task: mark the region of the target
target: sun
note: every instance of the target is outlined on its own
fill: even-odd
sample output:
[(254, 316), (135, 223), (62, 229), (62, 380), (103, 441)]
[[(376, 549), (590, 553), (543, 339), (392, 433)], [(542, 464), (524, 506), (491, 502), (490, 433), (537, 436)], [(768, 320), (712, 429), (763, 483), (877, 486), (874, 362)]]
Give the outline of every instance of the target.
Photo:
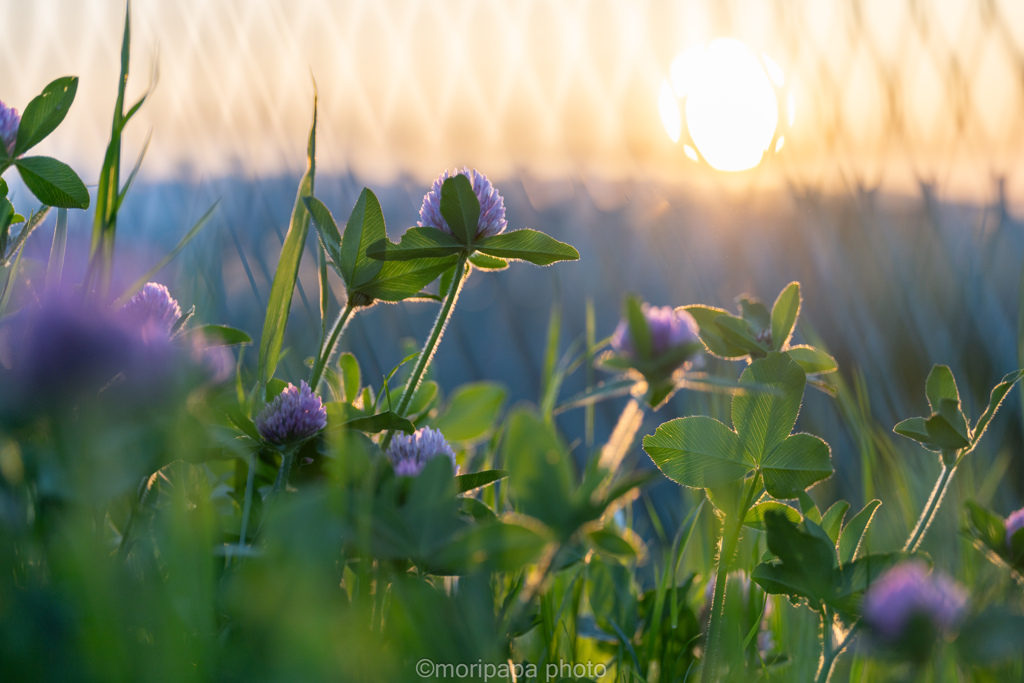
[[(684, 117), (689, 139), (696, 149), (684, 143), (684, 152), (695, 161), (699, 154), (713, 168), (723, 171), (742, 171), (758, 166), (775, 140), (775, 152), (780, 149), (785, 139), (776, 136), (779, 120), (779, 106), (775, 88), (784, 85), (784, 75), (779, 67), (766, 56), (759, 59), (742, 41), (725, 38), (691, 49), (680, 55), (672, 62), (669, 79), (662, 84), (659, 100), (659, 108), (665, 129), (674, 142), (679, 142), (683, 132)], [(788, 101), (789, 118), (792, 123), (792, 98)]]

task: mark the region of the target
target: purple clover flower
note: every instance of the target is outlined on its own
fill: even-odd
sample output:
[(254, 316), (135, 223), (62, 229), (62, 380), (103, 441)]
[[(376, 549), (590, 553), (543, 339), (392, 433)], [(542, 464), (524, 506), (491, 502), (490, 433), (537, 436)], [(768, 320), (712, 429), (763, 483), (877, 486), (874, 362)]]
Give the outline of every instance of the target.
[(8, 155), (13, 155), (14, 151), (21, 118), (16, 108), (8, 107), (0, 100), (0, 141), (6, 149)]
[(393, 466), (395, 474), (399, 476), (416, 476), (420, 474), (428, 461), (436, 457), (447, 457), (451, 462), (453, 473), (458, 474), (458, 467), (455, 452), (440, 431), (427, 427), (416, 430), (412, 435), (401, 433), (395, 434), (387, 451), (387, 456)]
[(14, 386), (20, 387), (25, 404), (49, 406), (72, 405), (81, 397), (113, 394), (133, 396), (132, 401), (144, 403), (158, 398), (171, 375), (173, 350), (170, 342), (145, 344), (124, 320), (104, 310), (93, 308), (76, 296), (56, 294), (43, 301), (39, 307), (32, 307), (17, 314), (18, 323), (13, 323), (12, 354), (15, 376)]
[[(643, 314), (647, 321), (651, 335), (651, 355), (655, 358), (674, 348), (688, 344), (699, 343), (699, 326), (691, 314), (684, 310), (675, 310), (670, 307), (652, 307), (645, 303), (641, 306)], [(611, 343), (613, 349), (619, 354), (635, 358), (637, 351), (629, 327), (628, 321), (624, 319), (620, 321), (612, 336)]]
[(966, 610), (967, 595), (964, 589), (946, 575), (939, 573), (930, 573), (923, 563), (910, 561), (899, 564), (886, 571), (873, 583), (865, 594), (863, 612), (865, 621), (884, 644), (895, 644), (909, 635), (908, 631), (915, 619), (924, 619), (941, 635), (947, 635), (957, 627)]
[(1019, 530), (1024, 527), (1024, 508), (1023, 508), (1010, 514), (1005, 521), (1006, 533), (1006, 543), (1008, 548), (1012, 547), (1012, 539), (1014, 534)]
[(178, 302), (171, 296), (167, 287), (161, 284), (149, 282), (127, 302), (122, 309), (122, 313), (132, 326), (139, 330), (145, 339), (169, 338), (174, 323), (181, 317), (182, 313)]
[(503, 199), (485, 175), (476, 170), (464, 167), (462, 171), (443, 171), (433, 184), (431, 189), (424, 197), (420, 213), (420, 219), (418, 223), (419, 227), (435, 227), (449, 234), (454, 234), (443, 217), (440, 210), (442, 185), (446, 179), (460, 174), (468, 177), (480, 204), (480, 213), (475, 237), (481, 239), (502, 233), (507, 225)]
[(298, 388), (291, 383), (261, 411), (256, 420), (257, 431), (269, 442), (279, 444), (301, 440), (312, 436), (327, 426), (327, 413), (319, 396), (314, 393), (305, 381), (301, 381)]

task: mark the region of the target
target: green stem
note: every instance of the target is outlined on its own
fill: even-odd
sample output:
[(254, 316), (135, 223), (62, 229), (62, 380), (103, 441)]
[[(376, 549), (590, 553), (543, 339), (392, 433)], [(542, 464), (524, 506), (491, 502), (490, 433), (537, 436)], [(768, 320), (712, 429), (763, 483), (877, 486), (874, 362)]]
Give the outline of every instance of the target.
[(956, 470), (956, 465), (948, 466), (944, 464), (942, 470), (923, 511), (907, 542), (903, 548), (904, 552), (913, 552), (917, 550), (935, 517)]
[[(455, 271), (450, 290), (444, 302), (436, 320), (432, 331), (424, 346), (419, 354), (409, 379), (394, 411), (403, 417), (430, 363), (442, 336), (464, 283), (464, 275), (469, 254), (462, 251), (455, 266)], [(389, 430), (381, 444), (381, 449), (386, 449), (394, 432)]]
[(282, 453), (282, 460), (280, 468), (270, 493), (268, 497), (268, 501), (275, 498), (282, 488), (286, 488), (289, 476), (294, 462), (295, 452), (295, 448), (289, 448)]
[(320, 349), (312, 370), (309, 383), (311, 390), (316, 391), (324, 371), (333, 353), (336, 344), (346, 326), (355, 307), (350, 301), (338, 316), (325, 343)]
[[(836, 657), (841, 650), (838, 648), (832, 648), (832, 621), (827, 608), (823, 606), (820, 611), (821, 621), (822, 653), (822, 657), (817, 674), (815, 679), (817, 683), (827, 683), (829, 677)], [(840, 647), (845, 646), (845, 641)]]
[(724, 521), (716, 574), (714, 595), (707, 633), (701, 679), (701, 683), (714, 683), (716, 679), (717, 659), (720, 640), (728, 574), (735, 554), (744, 520), (753, 500), (757, 487), (758, 475), (754, 474), (738, 515), (733, 519), (726, 517)]
[[(238, 547), (240, 553), (244, 551), (247, 538), (247, 533), (250, 516), (254, 490), (256, 466), (257, 466), (257, 452), (254, 451), (249, 461), (241, 524)], [(231, 558), (230, 553), (227, 558), (226, 564), (230, 565)]]

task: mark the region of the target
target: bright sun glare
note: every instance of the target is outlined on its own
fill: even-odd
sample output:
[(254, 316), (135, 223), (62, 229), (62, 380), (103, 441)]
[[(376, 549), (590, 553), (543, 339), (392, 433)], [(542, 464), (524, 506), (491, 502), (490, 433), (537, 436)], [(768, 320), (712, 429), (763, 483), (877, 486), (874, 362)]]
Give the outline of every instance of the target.
[[(724, 171), (741, 171), (757, 166), (773, 142), (779, 118), (778, 102), (773, 84), (779, 87), (784, 86), (784, 75), (779, 67), (766, 56), (760, 61), (743, 42), (722, 38), (704, 46), (693, 47), (677, 57), (671, 64), (670, 78), (663, 83), (659, 97), (659, 108), (663, 124), (673, 142), (679, 142), (682, 133), (685, 113), (686, 130), (696, 149), (684, 143), (684, 153), (696, 161), (699, 152), (712, 168)], [(775, 151), (780, 150), (785, 138), (779, 137), (775, 145)]]

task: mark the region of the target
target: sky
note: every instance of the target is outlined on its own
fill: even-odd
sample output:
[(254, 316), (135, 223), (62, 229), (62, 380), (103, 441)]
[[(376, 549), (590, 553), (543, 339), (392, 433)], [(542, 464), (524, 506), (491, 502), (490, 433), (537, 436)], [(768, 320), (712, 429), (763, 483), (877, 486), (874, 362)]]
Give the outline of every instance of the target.
[[(137, 0), (132, 5), (133, 52), (128, 96), (140, 96), (157, 73), (156, 88), (129, 129), (126, 164), (152, 132), (144, 179), (289, 173), (302, 169), (315, 80), (319, 94), (318, 162), (323, 170), (350, 171), (369, 182), (385, 182), (405, 175), (425, 182), (446, 167), (473, 165), (496, 177), (516, 174), (542, 181), (573, 177), (603, 188), (628, 181), (704, 186), (841, 188), (856, 185), (912, 192), (920, 182), (935, 183), (947, 196), (977, 198), (991, 195), (995, 177), (1006, 177), (1008, 190), (1024, 199), (1024, 182), (1017, 167), (1024, 151), (1024, 4), (1014, 0), (917, 2), (913, 0), (616, 0)], [(81, 76), (78, 98), (64, 126), (39, 149), (70, 161), (89, 183), (94, 179), (107, 138), (116, 85), (124, 3), (120, 0), (1, 0), (0, 23), (8, 29), (0, 51), (0, 99), (20, 109), (51, 79), (72, 73)], [(758, 61), (768, 56), (784, 76), (771, 86), (781, 106), (794, 101), (793, 124), (783, 110), (773, 141), (785, 136), (785, 145), (750, 171), (727, 174), (686, 156), (685, 139), (673, 143), (659, 113), (659, 97), (678, 55), (726, 36), (741, 41)]]

